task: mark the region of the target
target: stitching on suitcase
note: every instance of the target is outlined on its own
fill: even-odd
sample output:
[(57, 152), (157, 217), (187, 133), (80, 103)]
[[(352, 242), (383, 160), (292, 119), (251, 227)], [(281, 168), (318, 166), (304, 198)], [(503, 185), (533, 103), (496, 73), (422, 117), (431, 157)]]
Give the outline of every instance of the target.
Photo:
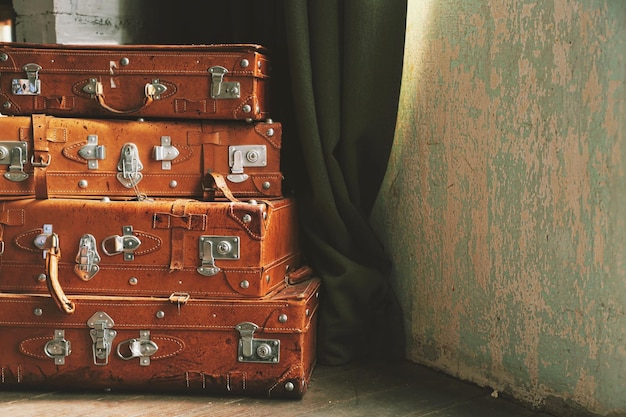
[(41, 359), (47, 359), (48, 357), (44, 355), (36, 353), (37, 352), (32, 352), (25, 347), (24, 345), (29, 342), (34, 342), (44, 340), (48, 340), (51, 338), (43, 336), (42, 337), (38, 337), (27, 339), (23, 341), (19, 344), (19, 348), (22, 353), (27, 355), (33, 357)]
[(177, 355), (183, 351), (184, 349), (184, 343), (179, 340), (172, 337), (164, 336), (159, 336), (157, 335), (152, 337), (152, 340), (165, 340), (170, 341), (178, 345), (178, 349), (172, 353), (161, 355), (162, 356), (156, 355), (151, 358), (155, 359), (162, 359), (172, 357)]
[[(74, 151), (75, 148), (81, 147), (87, 145), (87, 142), (79, 142), (74, 144), (67, 146), (62, 149), (62, 154), (67, 158), (81, 163), (85, 163), (89, 162), (76, 153), (77, 154), (71, 154), (70, 151)], [(63, 176), (60, 173), (59, 176)]]

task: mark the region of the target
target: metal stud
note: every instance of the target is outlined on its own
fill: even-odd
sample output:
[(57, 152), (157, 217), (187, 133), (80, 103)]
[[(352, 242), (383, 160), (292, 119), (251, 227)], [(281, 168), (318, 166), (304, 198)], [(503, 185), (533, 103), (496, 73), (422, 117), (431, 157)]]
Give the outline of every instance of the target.
[(33, 314), (36, 316), (42, 316), (43, 312), (44, 311), (40, 308), (36, 308), (33, 310)]
[(2, 106), (4, 107), (2, 108), (8, 109), (12, 106), (11, 102), (7, 101), (5, 102), (4, 102)]
[(134, 286), (138, 284), (138, 279), (135, 277), (131, 277), (129, 280), (129, 284)]
[(274, 136), (275, 132), (273, 128), (269, 128), (266, 133), (267, 135), (267, 136), (271, 137)]
[(169, 184), (170, 188), (175, 188), (179, 185), (178, 184), (176, 180), (172, 180)]
[(2, 53), (1, 55), (0, 53), (0, 61), (3, 61), (4, 62), (8, 60), (8, 55), (6, 53)]
[(279, 322), (282, 323), (286, 323), (288, 319), (287, 315), (285, 314), (281, 314), (278, 318)]
[(40, 282), (45, 282), (47, 279), (47, 275), (42, 273), (38, 275), (37, 280)]
[(78, 187), (84, 189), (88, 187), (88, 181), (83, 179), (78, 182)]
[(293, 383), (291, 382), (287, 382), (285, 385), (285, 390), (291, 392), (295, 388)]
[(158, 312), (157, 310), (156, 317), (160, 319), (161, 319), (165, 317), (165, 312), (161, 310), (159, 310)]
[(270, 188), (271, 187), (271, 183), (267, 181), (265, 181), (264, 183), (263, 181), (262, 188), (266, 190)]
[(243, 68), (247, 68), (249, 65), (249, 61), (246, 59), (242, 59), (240, 63), (241, 67)]
[(252, 220), (252, 216), (250, 214), (246, 214), (242, 217), (242, 221), (245, 223), (250, 223)]
[(129, 58), (125, 57), (120, 60), (120, 64), (123, 66), (125, 66), (129, 65), (130, 61)]
[(249, 105), (247, 104), (242, 107), (242, 111), (245, 113), (250, 113), (252, 111), (252, 107)]
[(244, 280), (240, 282), (240, 286), (242, 289), (246, 289), (249, 288), (249, 282), (246, 280)]

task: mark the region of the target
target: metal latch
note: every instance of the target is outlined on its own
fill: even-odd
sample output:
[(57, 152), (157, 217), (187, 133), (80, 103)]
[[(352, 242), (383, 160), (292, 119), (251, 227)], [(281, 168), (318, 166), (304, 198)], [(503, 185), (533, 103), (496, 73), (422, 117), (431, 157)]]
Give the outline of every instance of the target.
[(30, 63), (23, 66), (22, 68), (27, 74), (27, 79), (12, 79), (12, 93), (15, 95), (38, 95), (41, 93), (40, 88), (40, 82), (38, 72), (43, 68), (39, 65), (34, 63)]
[(110, 316), (102, 311), (98, 311), (87, 321), (87, 325), (91, 328), (90, 333), (93, 343), (93, 356), (94, 364), (102, 366), (108, 364), (108, 359), (111, 351), (112, 343), (117, 334), (117, 331), (110, 329), (114, 326), (114, 322)]
[(101, 259), (97, 251), (97, 246), (95, 237), (90, 234), (84, 234), (81, 238), (79, 244), (79, 249), (76, 258), (76, 264), (74, 268), (75, 272), (82, 280), (87, 281), (91, 280), (100, 269), (98, 264), (100, 263)]
[(27, 161), (27, 151), (28, 147), (27, 142), (15, 141), (17, 142), (0, 142), (0, 165), (9, 165), (8, 170), (4, 175), (9, 181), (18, 182), (26, 180), (29, 176), (24, 170), (24, 165)]
[(231, 182), (238, 183), (242, 182), (248, 179), (248, 175), (244, 173), (244, 167), (263, 167), (267, 165), (267, 154), (265, 145), (241, 145), (237, 146), (229, 146), (229, 165), (231, 168), (231, 174), (227, 175), (227, 177)]
[(46, 258), (46, 253), (49, 249), (48, 241), (52, 235), (53, 230), (53, 226), (50, 224), (44, 224), (42, 229), (42, 233), (35, 237), (34, 242), (33, 242), (35, 246), (43, 251), (43, 257)]
[(234, 260), (239, 259), (240, 247), (238, 236), (200, 236), (199, 241), (199, 254), (201, 261), (201, 265), (197, 268), (197, 272), (204, 276), (215, 276), (221, 269), (215, 265), (215, 260)]
[[(123, 236), (117, 235), (109, 236), (102, 241), (102, 248), (105, 254), (109, 256), (118, 255), (116, 254), (122, 253), (125, 261), (134, 261), (134, 251), (141, 245), (141, 241), (137, 236), (133, 235), (133, 229), (132, 225), (122, 226)], [(109, 246), (111, 241), (112, 247)]]
[(240, 336), (238, 347), (238, 362), (268, 363), (278, 363), (280, 359), (280, 340), (276, 339), (254, 339), (254, 332), (259, 328), (256, 324), (249, 322), (243, 322), (234, 327), (239, 332)]
[(104, 145), (98, 145), (98, 135), (88, 135), (87, 140), (87, 145), (81, 147), (78, 152), (80, 156), (88, 161), (88, 169), (98, 169), (98, 160), (104, 160), (106, 156), (106, 150)]
[[(160, 80), (154, 79), (151, 83), (147, 83), (144, 87), (144, 91), (146, 91), (146, 96), (148, 96), (148, 93), (156, 100), (160, 99), (162, 94), (167, 90), (167, 86), (160, 83)], [(83, 92), (92, 95), (100, 95), (104, 94), (103, 90), (104, 88), (102, 83), (95, 78), (91, 78), (82, 88)]]
[(139, 171), (143, 170), (143, 166), (139, 158), (139, 154), (137, 146), (132, 143), (127, 143), (123, 145), (119, 162), (117, 166), (118, 171), (117, 178), (124, 187), (129, 188), (133, 188), (140, 182), (144, 175)]
[(150, 366), (150, 356), (157, 352), (158, 348), (157, 344), (155, 342), (150, 340), (150, 331), (145, 330), (140, 332), (139, 338), (134, 338), (121, 342), (117, 347), (117, 355), (124, 360), (129, 360), (135, 358), (140, 358), (140, 366)]
[(180, 153), (178, 149), (172, 145), (171, 136), (161, 136), (161, 146), (154, 146), (153, 153), (154, 159), (158, 161), (162, 161), (162, 170), (171, 170), (171, 161), (178, 157)]
[(65, 365), (65, 358), (71, 354), (71, 343), (65, 339), (65, 330), (55, 330), (53, 339), (47, 342), (44, 347), (44, 353), (49, 357), (54, 359), (55, 365)]
[(208, 72), (211, 74), (211, 99), (235, 99), (240, 98), (240, 82), (223, 82), (224, 75), (229, 71), (227, 69), (221, 66), (216, 66), (209, 68)]

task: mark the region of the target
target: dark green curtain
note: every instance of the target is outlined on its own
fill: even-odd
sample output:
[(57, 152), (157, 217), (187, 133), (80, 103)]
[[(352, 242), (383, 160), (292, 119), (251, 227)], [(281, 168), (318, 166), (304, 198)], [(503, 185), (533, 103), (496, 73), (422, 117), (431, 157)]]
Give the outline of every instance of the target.
[[(407, 0), (295, 0), (271, 1), (236, 0), (225, 2), (177, 2), (177, 9), (168, 8), (169, 30), (155, 29), (162, 43), (258, 43), (270, 48), (274, 69), (272, 79), (272, 117), (283, 124), (282, 169), (285, 175), (285, 192), (297, 196), (303, 243), (308, 260), (323, 280), (320, 313), (318, 360), (325, 364), (341, 364), (360, 357), (403, 357), (403, 320), (389, 282), (390, 262), (387, 254), (371, 228), (368, 219), (386, 169), (394, 134), (401, 79)], [(177, 21), (184, 23), (179, 27), (170, 24)]]

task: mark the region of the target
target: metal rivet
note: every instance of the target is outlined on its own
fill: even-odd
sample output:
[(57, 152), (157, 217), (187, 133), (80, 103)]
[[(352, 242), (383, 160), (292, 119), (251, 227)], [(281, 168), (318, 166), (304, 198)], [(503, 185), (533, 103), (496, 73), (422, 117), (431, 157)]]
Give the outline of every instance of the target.
[(266, 136), (272, 137), (275, 133), (274, 129), (273, 128), (269, 128), (266, 133), (268, 135)]
[(80, 180), (78, 183), (79, 188), (83, 188), (84, 189), (88, 187), (88, 181), (86, 180)]
[(279, 322), (283, 323), (287, 322), (288, 318), (286, 314), (281, 314), (278, 319), (279, 321)]
[(165, 312), (160, 310), (158, 312), (157, 310), (156, 317), (160, 319), (164, 318), (165, 314)]
[(6, 109), (8, 109), (12, 106), (11, 102), (7, 101), (3, 103), (3, 107)]
[(0, 146), (0, 159), (5, 159), (8, 155), (9, 157), (9, 151), (6, 147), (2, 146)]
[(252, 220), (252, 216), (250, 214), (246, 214), (242, 217), (242, 221), (245, 223), (250, 223)]
[(260, 156), (258, 151), (256, 150), (250, 150), (250, 151), (246, 153), (246, 158), (248, 162), (254, 163), (258, 161), (259, 157)]
[(132, 285), (137, 285), (138, 283), (138, 279), (135, 277), (131, 277), (129, 280), (129, 284)]
[(250, 288), (249, 287), (249, 282), (247, 280), (243, 280), (242, 282), (241, 280), (240, 287), (244, 289)]
[(4, 61), (3, 62), (8, 60), (8, 55), (6, 53), (2, 53), (1, 55), (0, 53), (0, 61)]
[(287, 382), (285, 385), (285, 390), (288, 391), (293, 391), (294, 387), (295, 388), (293, 383), (291, 382)]
[(250, 113), (252, 110), (251, 106), (246, 104), (242, 107), (242, 111), (245, 113)]
[(125, 66), (129, 65), (130, 61), (129, 58), (125, 57), (121, 59), (120, 62), (121, 65)]
[(35, 308), (33, 312), (35, 316), (41, 316), (43, 314), (43, 310), (40, 308)]
[(169, 184), (170, 188), (176, 188), (178, 184), (176, 180), (172, 180)]
[(40, 282), (44, 282), (48, 279), (47, 278), (46, 274), (42, 274), (44, 273), (38, 275), (37, 280)]
[(241, 67), (243, 68), (247, 68), (249, 65), (249, 61), (246, 59), (242, 59), (240, 63)]
[(262, 188), (266, 190), (270, 188), (271, 187), (271, 183), (267, 181), (262, 183)]

